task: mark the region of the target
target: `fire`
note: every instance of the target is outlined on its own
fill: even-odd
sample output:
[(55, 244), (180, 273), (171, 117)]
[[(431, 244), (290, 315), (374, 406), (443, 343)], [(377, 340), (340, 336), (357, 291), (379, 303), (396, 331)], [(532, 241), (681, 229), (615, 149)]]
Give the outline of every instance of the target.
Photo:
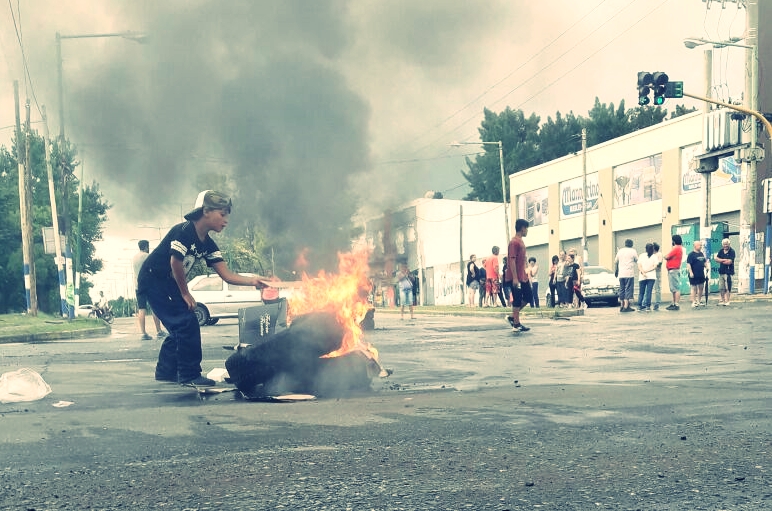
[(371, 285), (368, 276), (368, 251), (360, 251), (338, 254), (338, 274), (328, 274), (322, 270), (315, 278), (303, 274), (302, 285), (289, 299), (288, 313), (289, 318), (312, 312), (322, 311), (334, 313), (338, 322), (343, 328), (345, 333), (340, 349), (325, 355), (327, 357), (337, 357), (355, 350), (360, 350), (373, 360), (378, 361), (378, 354), (376, 349), (362, 340), (362, 331), (360, 323), (370, 307), (367, 300)]

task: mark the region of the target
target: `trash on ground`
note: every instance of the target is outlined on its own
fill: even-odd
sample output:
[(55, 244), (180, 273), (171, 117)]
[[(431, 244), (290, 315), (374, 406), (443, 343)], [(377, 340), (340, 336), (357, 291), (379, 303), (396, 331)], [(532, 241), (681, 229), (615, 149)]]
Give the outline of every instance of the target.
[(38, 373), (33, 370), (26, 368), (22, 368), (15, 371), (5, 373), (0, 376), (0, 403), (7, 403), (33, 401), (41, 399), (51, 392), (51, 388)]
[(224, 368), (214, 368), (206, 374), (207, 378), (211, 379), (217, 382), (223, 382), (228, 376), (228, 371)]
[(74, 402), (68, 401), (63, 401), (61, 400), (57, 402), (52, 404), (53, 407), (61, 408), (70, 406), (74, 404)]

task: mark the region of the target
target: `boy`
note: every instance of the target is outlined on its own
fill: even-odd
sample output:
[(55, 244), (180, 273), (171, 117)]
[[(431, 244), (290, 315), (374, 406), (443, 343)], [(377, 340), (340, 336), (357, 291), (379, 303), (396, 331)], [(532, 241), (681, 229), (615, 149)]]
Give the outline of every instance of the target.
[(513, 332), (526, 332), (531, 329), (525, 326), (520, 323), (520, 309), (526, 304), (530, 303), (531, 297), (531, 289), (528, 277), (525, 269), (526, 265), (526, 249), (523, 238), (527, 236), (529, 222), (524, 219), (518, 219), (515, 224), (516, 235), (511, 239), (508, 248), (508, 258), (507, 271), (512, 280), (513, 286), (512, 315), (508, 319), (513, 328)]
[(196, 262), (202, 259), (225, 281), (232, 284), (262, 286), (262, 276), (250, 277), (239, 275), (229, 270), (216, 244), (209, 236), (209, 231), (220, 232), (227, 226), (232, 200), (219, 192), (208, 190), (199, 193), (192, 210), (184, 217), (186, 221), (172, 227), (165, 237), (147, 258), (141, 268), (138, 280), (138, 292), (145, 294), (155, 313), (167, 328), (169, 333), (161, 347), (155, 372), (155, 380), (212, 387), (216, 382), (201, 375), (202, 354), (200, 328), (194, 311), (197, 304), (187, 288), (187, 275)]

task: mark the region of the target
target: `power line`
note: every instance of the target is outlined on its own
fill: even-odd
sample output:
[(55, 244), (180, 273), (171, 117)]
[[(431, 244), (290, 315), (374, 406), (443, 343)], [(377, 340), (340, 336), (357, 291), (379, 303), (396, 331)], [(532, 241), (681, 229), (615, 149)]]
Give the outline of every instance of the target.
[[(27, 82), (29, 85), (31, 93), (37, 109), (41, 117), (43, 116), (40, 106), (38, 102), (28, 66), (21, 33), (20, 21), (21, 23), (20, 9), (19, 12), (19, 24), (17, 24), (16, 17), (12, 5), (11, 0), (8, 0), (9, 7), (14, 26), (15, 31), (22, 55), (23, 66), (26, 74)], [(17, 3), (17, 10), (18, 8), (18, 1)]]

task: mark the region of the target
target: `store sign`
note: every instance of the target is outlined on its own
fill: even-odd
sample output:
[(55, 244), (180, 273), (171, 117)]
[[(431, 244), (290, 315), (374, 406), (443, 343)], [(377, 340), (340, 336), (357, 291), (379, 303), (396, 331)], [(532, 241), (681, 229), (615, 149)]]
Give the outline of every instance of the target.
[[(565, 218), (583, 213), (584, 195), (582, 192), (582, 184), (583, 180), (581, 177), (565, 181), (560, 183), (561, 218)], [(588, 212), (598, 209), (599, 188), (598, 179), (598, 172), (586, 175), (587, 207)]]
[[(681, 193), (687, 193), (701, 189), (703, 180), (702, 175), (690, 169), (690, 163), (698, 154), (702, 154), (702, 149), (699, 143), (681, 148)], [(711, 180), (711, 188), (731, 184), (739, 183), (741, 180), (741, 166), (736, 161), (733, 156), (727, 156), (718, 160), (718, 169), (712, 173)]]

